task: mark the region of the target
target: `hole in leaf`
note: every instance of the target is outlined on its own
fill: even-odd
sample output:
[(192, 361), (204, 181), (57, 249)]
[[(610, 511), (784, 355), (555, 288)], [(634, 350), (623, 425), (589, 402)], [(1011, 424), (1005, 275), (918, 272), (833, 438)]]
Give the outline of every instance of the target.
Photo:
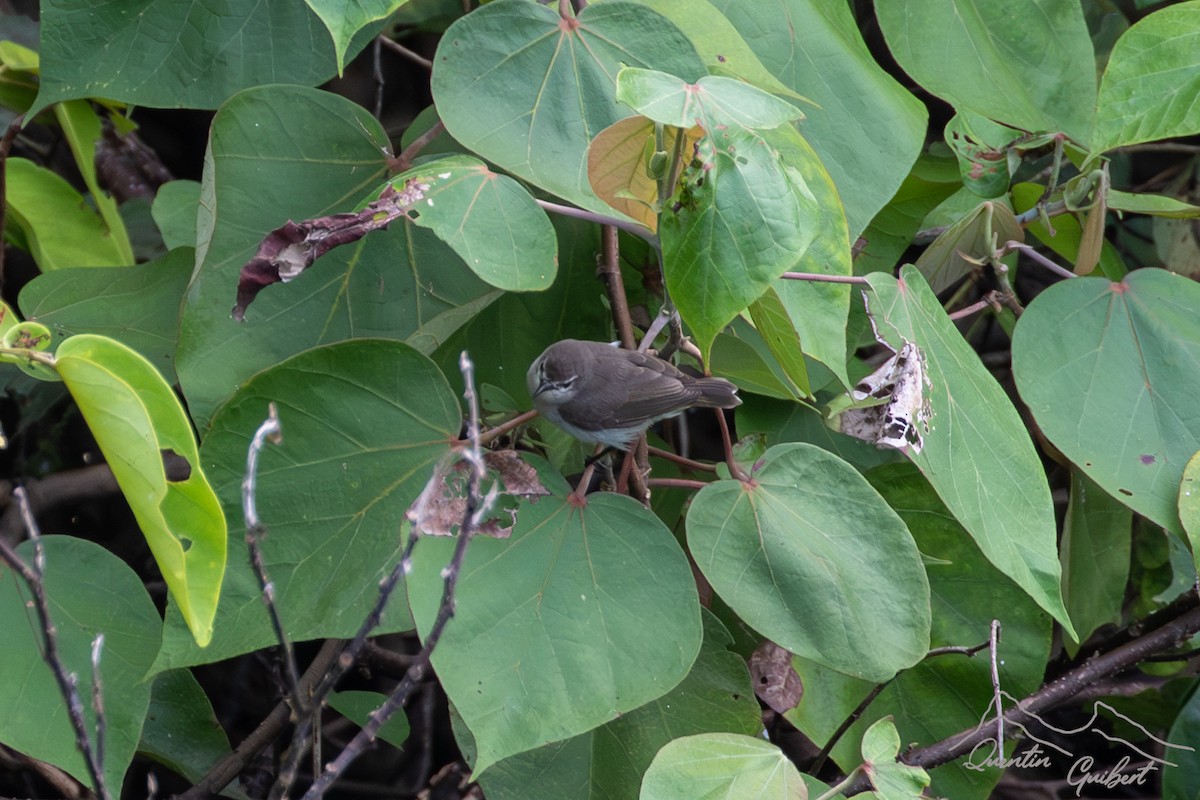
[(166, 479), (171, 482), (180, 482), (188, 480), (191, 474), (191, 465), (185, 458), (169, 448), (160, 451), (163, 460)]
[(1124, 488), (1119, 488), (1118, 491), (1122, 494), (1126, 496), (1133, 496), (1133, 492)]
[(190, 538), (181, 536), (179, 539), (180, 544), (182, 548), (185, 553), (189, 551), (193, 543)]

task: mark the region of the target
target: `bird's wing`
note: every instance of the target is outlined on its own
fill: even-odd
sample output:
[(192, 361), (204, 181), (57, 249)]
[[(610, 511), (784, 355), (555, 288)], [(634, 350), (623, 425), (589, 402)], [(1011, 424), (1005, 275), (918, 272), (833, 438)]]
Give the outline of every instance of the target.
[(604, 394), (605, 406), (613, 409), (607, 424), (618, 427), (627, 427), (674, 414), (691, 404), (700, 396), (699, 390), (690, 385), (691, 381), (674, 366), (659, 359), (634, 354), (637, 358), (621, 358), (614, 371), (618, 379), (599, 387)]

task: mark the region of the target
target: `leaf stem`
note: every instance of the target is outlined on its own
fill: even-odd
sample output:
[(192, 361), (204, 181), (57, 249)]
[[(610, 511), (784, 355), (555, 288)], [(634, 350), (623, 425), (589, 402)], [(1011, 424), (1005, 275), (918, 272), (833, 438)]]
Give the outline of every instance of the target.
[(536, 199), (536, 203), (545, 210), (554, 213), (603, 225), (611, 225), (630, 234), (642, 239), (653, 246), (657, 246), (658, 237), (639, 224), (629, 221), (596, 213), (591, 211), (548, 201), (541, 199)]
[(826, 274), (802, 272), (789, 272), (782, 273), (781, 278), (791, 280), (801, 280), (805, 281), (839, 283), (864, 285), (869, 283), (868, 279), (862, 276)]

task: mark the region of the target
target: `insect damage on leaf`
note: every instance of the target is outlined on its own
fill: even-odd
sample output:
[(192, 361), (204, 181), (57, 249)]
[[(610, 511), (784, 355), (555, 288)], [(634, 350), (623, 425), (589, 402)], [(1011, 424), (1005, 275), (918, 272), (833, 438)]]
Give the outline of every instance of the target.
[[(492, 484), (484, 499), (483, 508), (495, 511), (491, 516), (479, 516), (474, 521), (474, 533), (496, 538), (509, 538), (516, 521), (520, 506), (513, 501), (521, 496), (535, 502), (538, 497), (550, 494), (539, 478), (535, 469), (523, 460), (514, 450), (488, 452), (484, 454), (484, 464)], [(467, 494), (470, 468), (466, 460), (460, 458), (453, 461), (444, 461), (438, 464), (421, 494), (406, 512), (406, 516), (420, 535), (455, 536), (463, 522), (467, 509)]]
[[(392, 183), (385, 187), (378, 198), (357, 212), (333, 214), (296, 223), (290, 220), (267, 235), (259, 245), (254, 257), (243, 266), (239, 274), (236, 303), (232, 311), (233, 318), (242, 322), (246, 310), (262, 289), (275, 283), (291, 281), (331, 249), (357, 241), (372, 231), (384, 229), (396, 219), (414, 212), (412, 207), (422, 199), (432, 205), (432, 199), (426, 196), (432, 185), (417, 178), (408, 178), (398, 190)], [(442, 179), (448, 178), (448, 173), (437, 175)]]
[(841, 432), (883, 448), (903, 449), (909, 446), (915, 455), (923, 448), (924, 436), (930, 431), (929, 420), (931, 413), (925, 391), (930, 385), (923, 355), (915, 343), (905, 341), (900, 350), (887, 359), (878, 369), (858, 382), (853, 389), (836, 404), (843, 410), (831, 410), (830, 425)]

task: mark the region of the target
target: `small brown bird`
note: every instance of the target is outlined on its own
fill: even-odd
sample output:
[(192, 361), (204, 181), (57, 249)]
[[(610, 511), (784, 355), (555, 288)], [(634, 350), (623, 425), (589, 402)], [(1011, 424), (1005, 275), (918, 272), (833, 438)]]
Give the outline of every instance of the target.
[(723, 378), (690, 376), (663, 359), (599, 342), (566, 339), (551, 345), (531, 365), (527, 374), (527, 385), (538, 412), (577, 439), (623, 450), (653, 423), (678, 414), (690, 407), (733, 408), (741, 403), (736, 386)]

